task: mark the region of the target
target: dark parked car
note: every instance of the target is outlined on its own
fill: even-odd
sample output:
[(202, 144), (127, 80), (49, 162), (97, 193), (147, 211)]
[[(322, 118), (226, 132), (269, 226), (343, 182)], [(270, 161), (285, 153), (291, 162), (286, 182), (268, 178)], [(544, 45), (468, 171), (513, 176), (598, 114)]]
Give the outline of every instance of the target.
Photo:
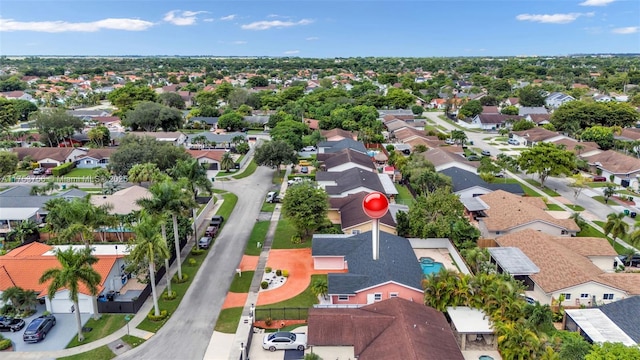
[(308, 167), (306, 166), (302, 166), (300, 170), (301, 173), (306, 174), (309, 172)]
[(43, 315), (34, 319), (33, 319), (27, 327), (23, 335), (23, 340), (26, 342), (38, 342), (45, 339), (48, 332), (55, 326), (56, 322), (55, 316), (51, 315)]
[(617, 260), (621, 263), (618, 265), (626, 265), (634, 267), (640, 267), (640, 254), (634, 254), (629, 261), (628, 256), (629, 255), (618, 255)]
[(220, 226), (224, 221), (224, 217), (220, 215), (214, 215), (211, 220), (209, 224), (211, 226), (213, 226), (220, 227)]
[(470, 155), (465, 158), (469, 161), (480, 161), (480, 157), (476, 155)]
[(606, 177), (602, 176), (594, 176), (593, 178), (593, 182), (605, 182), (607, 181)]
[(19, 319), (9, 318), (4, 316), (0, 316), (0, 331), (8, 331), (15, 332), (21, 330), (25, 325), (25, 321), (21, 319)]

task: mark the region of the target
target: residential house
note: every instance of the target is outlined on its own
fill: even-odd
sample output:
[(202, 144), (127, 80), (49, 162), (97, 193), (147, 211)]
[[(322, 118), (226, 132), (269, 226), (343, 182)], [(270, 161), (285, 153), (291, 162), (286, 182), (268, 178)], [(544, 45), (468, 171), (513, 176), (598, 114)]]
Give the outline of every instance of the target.
[(372, 171), (376, 170), (372, 157), (366, 154), (347, 148), (334, 153), (323, 153), (317, 155), (317, 160), (321, 163), (320, 168), (325, 171), (330, 172), (341, 172), (348, 169), (355, 168), (359, 168), (365, 170)]
[(250, 124), (250, 127), (256, 127), (258, 126), (265, 127), (269, 121), (270, 116), (266, 115), (251, 115), (247, 116), (244, 116), (243, 119), (246, 123)]
[(557, 132), (551, 131), (541, 127), (535, 127), (527, 130), (517, 131), (511, 132), (512, 138), (518, 141), (521, 145), (528, 146), (534, 146), (538, 143), (545, 142), (552, 142), (569, 137), (567, 137)]
[[(601, 344), (606, 342), (615, 343), (620, 343), (626, 346), (636, 346), (639, 341), (637, 337), (635, 339), (630, 335), (637, 334), (638, 327), (636, 323), (637, 311), (640, 310), (637, 305), (637, 302), (640, 297), (635, 296), (633, 297), (621, 300), (595, 308), (565, 309), (565, 317), (563, 323), (564, 330), (578, 332), (587, 342)], [(619, 304), (623, 304), (618, 311), (615, 312), (616, 317), (612, 318), (603, 312), (602, 309), (609, 306), (615, 306)], [(625, 303), (635, 302), (634, 306), (629, 306)], [(620, 315), (628, 316), (625, 320)], [(633, 325), (629, 324), (633, 321)]]
[(381, 118), (385, 118), (385, 116), (390, 115), (398, 119), (403, 120), (412, 120), (415, 118), (415, 114), (410, 110), (400, 109), (380, 109), (382, 110), (378, 110), (379, 116)]
[(200, 123), (198, 124), (205, 125), (209, 128), (217, 128), (218, 117), (205, 117), (200, 116), (196, 117), (192, 117), (187, 121), (191, 124)]
[(131, 134), (135, 136), (139, 136), (143, 137), (145, 136), (154, 138), (158, 141), (171, 143), (175, 146), (183, 146), (188, 138), (187, 135), (179, 131), (175, 132), (165, 132), (161, 131), (155, 132), (135, 131), (137, 132), (129, 132), (126, 134)]
[[(360, 234), (368, 231), (372, 231), (372, 219), (365, 214), (362, 206), (364, 198), (369, 194), (366, 192), (360, 192), (340, 198), (329, 198), (329, 210), (327, 216), (332, 224), (336, 224), (341, 226), (341, 230), (346, 234)], [(380, 220), (380, 230), (391, 234), (396, 235), (396, 222), (393, 217), (391, 212), (387, 212)]]
[[(635, 296), (607, 304), (602, 305), (596, 309), (592, 309), (598, 311), (608, 318), (613, 324), (621, 330), (636, 343), (640, 343), (640, 328), (637, 323), (636, 314), (640, 313), (640, 297)], [(577, 319), (573, 315), (573, 310), (570, 318)], [(621, 342), (611, 339), (610, 342)], [(588, 318), (590, 314), (585, 314)]]
[[(32, 243), (19, 247), (0, 257), (0, 294), (13, 286), (17, 286), (26, 290), (33, 290), (39, 299), (44, 299), (47, 311), (53, 314), (65, 313), (69, 314), (75, 311), (92, 314), (98, 311), (94, 306), (94, 301), (88, 288), (83, 284), (79, 284), (78, 295), (79, 309), (74, 309), (73, 303), (69, 298), (69, 290), (61, 287), (50, 300), (47, 293), (50, 282), (40, 283), (39, 278), (48, 269), (61, 267), (55, 255), (55, 248), (67, 249), (69, 245), (55, 247), (36, 242)], [(98, 294), (119, 291), (127, 281), (126, 273), (122, 277), (125, 266), (124, 257), (125, 253), (124, 246), (118, 255), (109, 252), (98, 248), (107, 246), (109, 250), (113, 249), (113, 245), (92, 245), (97, 249), (94, 254), (98, 260), (92, 267), (100, 274), (101, 280), (97, 287)], [(77, 248), (84, 248), (84, 245), (78, 245)]]
[[(206, 131), (195, 134), (189, 134), (185, 143), (186, 147), (190, 149), (205, 149), (226, 148), (230, 148), (234, 141), (234, 139), (241, 139), (245, 142), (247, 138), (246, 133), (240, 132), (231, 132), (227, 133), (223, 132), (218, 133)], [(202, 142), (203, 137), (206, 143)]]
[(582, 154), (581, 157), (588, 162), (589, 166), (594, 173), (599, 173), (608, 179), (613, 175), (613, 182), (624, 187), (630, 187), (635, 189), (639, 189), (640, 163), (640, 159), (617, 152), (613, 150), (608, 150), (603, 152), (592, 155)]
[[(427, 136), (423, 137), (418, 137), (412, 138), (407, 140), (405, 139), (403, 144), (409, 146), (409, 150), (415, 149), (417, 146), (422, 145), (428, 148), (435, 148), (446, 145), (445, 144), (444, 140), (440, 140), (437, 136)], [(398, 150), (397, 146), (401, 144), (394, 144)]]
[(94, 195), (89, 199), (94, 206), (107, 206), (109, 214), (128, 215), (135, 211), (139, 211), (142, 207), (138, 205), (137, 201), (145, 198), (149, 199), (153, 197), (152, 193), (144, 187), (136, 185), (134, 185), (118, 191), (110, 195)]
[(85, 168), (92, 169), (98, 167), (105, 168), (109, 165), (109, 160), (112, 155), (117, 149), (113, 148), (90, 148), (85, 155), (79, 156), (75, 161), (77, 168)]
[(226, 152), (225, 150), (202, 150), (188, 149), (187, 152), (193, 158), (197, 159), (199, 163), (205, 166), (209, 170), (220, 170), (223, 156)]
[(366, 154), (367, 150), (362, 142), (357, 141), (350, 138), (346, 138), (336, 141), (324, 141), (317, 144), (317, 150), (318, 154), (327, 153), (333, 153), (338, 152), (344, 149), (350, 149)]
[(313, 308), (308, 311), (308, 343), (321, 358), (341, 360), (353, 359), (366, 360), (372, 359), (379, 360), (414, 359), (427, 360), (461, 360), (465, 359), (460, 350), (444, 314), (430, 307), (423, 305), (421, 301), (415, 302), (396, 297), (358, 308)]
[(602, 152), (596, 142), (575, 141), (575, 139), (564, 137), (563, 138), (551, 141), (547, 141), (557, 145), (564, 146), (565, 149), (572, 152), (581, 157), (586, 157), (597, 154)]
[(433, 98), (427, 106), (427, 108), (434, 109), (443, 110), (446, 108), (446, 104), (447, 100), (442, 98), (435, 98), (434, 100)]
[(520, 107), (519, 99), (514, 97), (510, 97), (512, 98), (508, 98), (502, 103), (506, 106), (513, 106)]
[(30, 195), (31, 186), (14, 186), (0, 192), (0, 236), (4, 236), (24, 221), (32, 221), (38, 224), (45, 222), (47, 213), (45, 209), (45, 204), (50, 200), (56, 198), (63, 198), (68, 199), (85, 197), (87, 193), (77, 189), (72, 189), (50, 196), (39, 195), (39, 196)]
[(604, 94), (596, 94), (594, 95), (593, 96), (593, 100), (597, 102), (608, 102), (615, 101), (615, 99), (608, 95)]
[(388, 175), (375, 173), (358, 167), (354, 167), (340, 172), (316, 172), (316, 179), (318, 186), (326, 191), (330, 198), (337, 197), (343, 197), (360, 192), (372, 192), (377, 191), (382, 193), (391, 198), (396, 196), (398, 193), (393, 183)]
[[(563, 306), (590, 306), (612, 302), (640, 294), (640, 284), (636, 273), (615, 273), (613, 269), (613, 262), (617, 253), (605, 238), (573, 238), (559, 237), (531, 229), (527, 229), (519, 232), (497, 237), (496, 242), (502, 247), (517, 247), (539, 268), (539, 272), (529, 276), (531, 283), (526, 292), (526, 296), (533, 298), (543, 304), (550, 304), (564, 296)], [(608, 261), (607, 271), (599, 266), (605, 266)]]
[(34, 161), (39, 163), (41, 167), (52, 168), (68, 162), (74, 162), (82, 156), (86, 155), (88, 151), (79, 148), (61, 147), (30, 147), (28, 148), (13, 148), (12, 151), (17, 154), (19, 160), (22, 161), (25, 157), (30, 156)]
[(398, 141), (402, 143), (406, 143), (410, 141), (418, 139), (422, 139), (427, 140), (427, 139), (436, 140), (437, 136), (435, 137), (431, 136), (431, 137), (427, 136), (424, 130), (419, 130), (412, 127), (406, 126), (396, 130), (390, 132), (390, 138), (395, 141)]
[(410, 242), (405, 238), (390, 234), (383, 231), (379, 233), (379, 258), (374, 261), (373, 254), (371, 232), (352, 235), (314, 234), (312, 241), (312, 255), (315, 269), (322, 270), (349, 271), (345, 273), (328, 273), (328, 295), (330, 303), (336, 305), (362, 305), (376, 303), (386, 299), (397, 297), (421, 303), (424, 295), (421, 285), (423, 273)]
[(498, 106), (482, 106), (482, 113), (485, 114), (499, 114), (500, 112)]
[(570, 101), (574, 101), (576, 99), (571, 96), (560, 92), (555, 92), (548, 95), (545, 100), (545, 105), (550, 108), (554, 108), (554, 109), (559, 107), (563, 104)]
[(521, 119), (520, 117), (512, 115), (496, 114), (479, 114), (472, 119), (470, 123), (463, 121), (458, 121), (461, 125), (466, 126), (470, 128), (476, 128), (484, 130), (498, 130), (498, 129), (510, 126), (510, 124), (517, 121)]
[(474, 172), (467, 171), (457, 167), (451, 167), (438, 172), (451, 178), (452, 182), (452, 191), (461, 198), (474, 197), (492, 192), (492, 191), (501, 190), (508, 192), (515, 195), (524, 195), (524, 192), (520, 184), (514, 183), (509, 183), (509, 184), (498, 181), (494, 183), (488, 183)]
[(319, 121), (320, 120), (305, 118), (304, 121), (308, 126), (311, 131), (320, 130)]
[(321, 130), (321, 136), (328, 142), (335, 142), (340, 141), (346, 139), (350, 139), (356, 141), (357, 139), (357, 134), (353, 132), (345, 130), (338, 128), (327, 130)]
[(624, 128), (620, 134), (621, 135), (615, 135), (614, 133), (614, 138), (618, 140), (629, 141), (640, 141), (640, 129), (638, 128)]
[(525, 116), (525, 120), (533, 122), (538, 126), (545, 125), (550, 123), (550, 114), (528, 114)]
[[(450, 150), (456, 150), (459, 148), (450, 146), (451, 147), (442, 147), (429, 149), (428, 151), (422, 153), (423, 157), (435, 166), (435, 170), (439, 172), (449, 168), (456, 167), (470, 172), (477, 173), (477, 167), (479, 166), (479, 162), (474, 162), (466, 160), (461, 152), (448, 151), (446, 148), (450, 148)], [(462, 151), (461, 147), (459, 151)]]
[(3, 97), (8, 100), (24, 100), (34, 102), (35, 100), (31, 95), (23, 91), (19, 90), (15, 90), (15, 91), (2, 92), (0, 93), (0, 97)]
[(106, 117), (111, 115), (109, 111), (103, 110), (96, 110), (78, 109), (73, 110), (68, 110), (67, 113), (68, 114), (81, 119), (85, 121), (90, 121), (96, 118), (102, 117)]
[(517, 233), (525, 229), (531, 229), (555, 236), (575, 236), (580, 229), (573, 219), (556, 219), (544, 210), (548, 207), (540, 198), (534, 197), (523, 197), (506, 192), (502, 190), (495, 191), (478, 197), (490, 207), (484, 211), (484, 217), (480, 216), (477, 217), (478, 225), (482, 237), (487, 238), (495, 238), (507, 234)]

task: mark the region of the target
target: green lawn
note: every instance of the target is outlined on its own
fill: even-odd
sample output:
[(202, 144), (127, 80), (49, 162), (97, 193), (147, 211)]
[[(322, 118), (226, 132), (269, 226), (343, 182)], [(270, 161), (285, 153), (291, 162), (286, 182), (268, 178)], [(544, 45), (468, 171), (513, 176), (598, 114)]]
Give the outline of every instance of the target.
[(600, 195), (597, 196), (595, 196), (591, 198), (603, 204), (607, 205), (609, 204), (605, 202), (605, 200), (604, 196)]
[(249, 176), (253, 174), (256, 170), (258, 166), (253, 159), (251, 161), (242, 173), (231, 176), (235, 179), (241, 179)]
[(68, 173), (62, 176), (67, 177), (87, 177), (92, 176), (95, 174), (96, 170), (92, 169), (87, 169), (75, 168)]
[(241, 293), (248, 293), (250, 288), (251, 282), (254, 276), (254, 271), (245, 271), (241, 273), (241, 276), (235, 275), (232, 283), (229, 289), (230, 292)]
[(146, 341), (145, 339), (139, 338), (135, 336), (130, 335), (126, 335), (121, 338), (121, 339), (133, 348), (134, 348), (140, 345)]
[(588, 182), (587, 185), (588, 186), (592, 188), (601, 188), (605, 187), (609, 185), (612, 185), (612, 183), (606, 182)]
[(408, 187), (398, 184), (395, 185), (397, 192), (398, 190), (398, 194), (396, 198), (396, 203), (406, 205), (410, 205), (414, 204), (416, 200), (415, 199), (407, 188)]
[(521, 186), (526, 196), (537, 197), (542, 197), (542, 195), (537, 191), (528, 187), (529, 186), (523, 185)]
[(602, 228), (604, 228), (604, 225), (607, 223), (604, 221), (594, 220), (596, 221), (591, 221), (596, 224)]
[(242, 307), (231, 308), (223, 309), (219, 314), (217, 322), (214, 329), (216, 331), (229, 334), (233, 334), (237, 331), (237, 327), (240, 320), (243, 309)]
[(89, 359), (92, 360), (106, 360), (115, 358), (115, 354), (109, 349), (107, 345), (105, 345), (95, 349), (80, 354), (64, 357), (58, 358), (58, 360), (85, 360)]
[[(189, 254), (182, 265), (182, 273), (188, 275), (188, 281), (181, 283), (172, 282), (172, 291), (176, 292), (177, 297), (172, 300), (165, 300), (161, 295), (167, 292), (165, 291), (161, 294), (158, 294), (158, 303), (160, 310), (167, 310), (169, 316), (163, 320), (159, 321), (152, 321), (146, 318), (138, 325), (138, 328), (144, 330), (155, 333), (161, 328), (175, 311), (176, 310), (189, 287), (191, 283), (207, 254), (209, 250), (205, 250), (203, 254), (196, 256)], [(189, 259), (192, 258), (196, 260), (196, 266), (189, 265)]]
[(100, 339), (109, 335), (126, 325), (125, 314), (103, 314), (99, 320), (95, 320), (92, 318), (88, 320), (84, 327), (88, 327), (93, 329), (92, 331), (84, 334), (85, 339), (81, 344), (77, 339), (77, 335), (71, 340), (67, 346), (68, 349)]
[(296, 235), (296, 230), (289, 220), (281, 218), (278, 223), (275, 233), (274, 238), (272, 245), (272, 249), (290, 249), (307, 248), (311, 247), (311, 240), (307, 239), (299, 244), (293, 244), (291, 241), (292, 236)]
[[(569, 204), (565, 204), (565, 206), (566, 206), (574, 211), (578, 212), (586, 210), (584, 208), (578, 205)], [(556, 204), (547, 204), (547, 206), (548, 210), (557, 211), (564, 211), (564, 209), (560, 206)]]
[(270, 221), (260, 221), (255, 223), (244, 253), (247, 255), (259, 256), (262, 250), (262, 247), (257, 247), (257, 241), (263, 244), (266, 237), (270, 223)]
[(276, 204), (274, 203), (269, 203), (265, 202), (262, 207), (261, 210), (261, 212), (272, 212), (275, 210)]
[[(611, 238), (607, 237), (601, 232), (589, 225), (585, 225), (585, 227), (583, 227), (583, 231), (579, 232), (577, 236), (588, 237), (596, 237), (607, 238), (611, 243)], [(616, 242), (613, 242), (613, 246), (615, 250), (618, 254), (622, 254), (625, 252), (626, 248), (622, 245)], [(592, 222), (604, 229), (605, 221), (594, 221)], [(584, 230), (584, 235), (582, 234)]]
[(282, 184), (286, 170), (280, 170), (275, 172), (274, 172), (273, 176), (272, 183), (278, 185)]
[[(312, 275), (311, 280), (309, 285), (303, 292), (296, 296), (284, 301), (268, 305), (260, 306), (256, 308), (260, 309), (264, 309), (297, 308), (309, 308), (318, 303), (317, 297), (312, 293), (311, 289), (311, 285), (318, 279), (322, 279), (327, 280), (327, 275), (321, 274), (316, 275)], [(259, 319), (259, 315), (260, 314), (256, 313), (256, 320), (265, 320), (263, 319)]]
[[(220, 207), (216, 214), (221, 215), (225, 218), (223, 219), (228, 219), (232, 212), (238, 200), (238, 198), (235, 194), (231, 193), (224, 193), (223, 196), (224, 201), (222, 205)], [(222, 224), (223, 226), (226, 222)]]
[(633, 192), (625, 189), (621, 189), (623, 190), (617, 190), (616, 192), (617, 194), (621, 194), (629, 196), (639, 196), (639, 194)]
[(605, 238), (605, 235), (601, 232), (597, 230), (590, 225), (585, 223), (583, 227), (582, 225), (581, 231), (577, 233), (578, 238), (579, 237), (596, 237)]
[[(541, 190), (548, 195), (553, 197), (557, 197), (561, 195), (559, 194), (553, 190), (547, 187), (541, 188)], [(540, 184), (538, 181), (531, 179), (526, 179), (527, 182), (532, 185), (540, 189)]]

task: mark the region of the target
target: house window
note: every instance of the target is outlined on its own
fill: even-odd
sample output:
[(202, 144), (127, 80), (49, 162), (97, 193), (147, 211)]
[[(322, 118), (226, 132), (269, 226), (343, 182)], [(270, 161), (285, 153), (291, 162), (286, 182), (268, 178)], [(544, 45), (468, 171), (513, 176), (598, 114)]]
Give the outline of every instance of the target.
[(382, 293), (375, 293), (374, 296), (374, 301), (381, 301), (382, 299)]
[(360, 230), (351, 230), (351, 234), (355, 235), (360, 234)]
[(390, 298), (393, 298), (398, 297), (399, 293), (397, 292), (391, 292), (389, 295)]
[(348, 295), (338, 295), (338, 301), (348, 301), (349, 299), (348, 300)]
[(495, 234), (498, 235), (501, 233), (500, 231), (496, 231)]
[(85, 164), (90, 164), (93, 162), (91, 160), (87, 160), (86, 159)]
[(604, 294), (603, 297), (604, 300), (613, 300), (614, 298), (614, 294)]
[(565, 299), (566, 300), (570, 300), (571, 298), (571, 294), (569, 293), (566, 293), (561, 295), (564, 295)]
[(566, 230), (561, 230), (561, 235), (567, 235), (568, 233), (568, 231)]
[(580, 295), (581, 300), (582, 299), (584, 299), (589, 298), (589, 294), (583, 293)]

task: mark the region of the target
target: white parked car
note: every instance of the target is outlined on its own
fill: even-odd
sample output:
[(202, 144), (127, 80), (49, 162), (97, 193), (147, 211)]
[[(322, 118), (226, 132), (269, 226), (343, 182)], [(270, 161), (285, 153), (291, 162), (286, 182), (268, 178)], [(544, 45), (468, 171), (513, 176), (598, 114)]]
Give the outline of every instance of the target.
[(302, 152), (315, 152), (316, 150), (317, 149), (313, 146), (307, 146), (301, 149)]
[(295, 349), (300, 351), (304, 351), (307, 347), (307, 338), (306, 334), (302, 333), (282, 332), (277, 332), (273, 333), (267, 334), (264, 337), (262, 347), (266, 350), (274, 351), (284, 349), (284, 350)]

